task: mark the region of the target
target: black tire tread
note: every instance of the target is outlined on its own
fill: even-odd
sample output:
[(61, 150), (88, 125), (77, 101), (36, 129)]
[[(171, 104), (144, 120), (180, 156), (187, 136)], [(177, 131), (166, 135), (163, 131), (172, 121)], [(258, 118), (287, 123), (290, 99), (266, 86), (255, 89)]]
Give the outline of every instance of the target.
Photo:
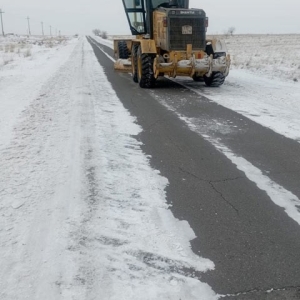
[(213, 72), (211, 76), (212, 77), (208, 77), (204, 76), (204, 80), (206, 85), (210, 87), (217, 87), (221, 86), (224, 82), (225, 80), (225, 76), (220, 72)]
[(132, 71), (133, 82), (138, 83), (137, 65), (137, 54), (139, 45), (138, 44), (134, 44), (132, 48), (132, 61), (134, 68)]
[(153, 88), (155, 85), (155, 80), (153, 68), (154, 57), (148, 54), (140, 54), (141, 61), (142, 67), (142, 74), (140, 79), (139, 77), (139, 84), (141, 88)]
[(203, 82), (204, 80), (202, 76), (197, 76), (199, 75), (194, 74), (192, 77), (195, 82)]
[(122, 59), (128, 59), (129, 57), (129, 52), (128, 50), (126, 41), (120, 41), (118, 42), (119, 58)]

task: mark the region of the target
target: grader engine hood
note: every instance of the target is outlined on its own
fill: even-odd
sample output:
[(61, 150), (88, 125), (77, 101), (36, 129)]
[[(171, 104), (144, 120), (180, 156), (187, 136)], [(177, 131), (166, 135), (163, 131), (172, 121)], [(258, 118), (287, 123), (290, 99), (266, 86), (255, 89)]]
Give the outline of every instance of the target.
[(157, 37), (157, 46), (167, 51), (185, 51), (188, 44), (192, 44), (194, 50), (204, 50), (206, 46), (206, 28), (207, 20), (205, 12), (200, 9), (172, 9), (160, 8), (154, 12), (154, 33)]

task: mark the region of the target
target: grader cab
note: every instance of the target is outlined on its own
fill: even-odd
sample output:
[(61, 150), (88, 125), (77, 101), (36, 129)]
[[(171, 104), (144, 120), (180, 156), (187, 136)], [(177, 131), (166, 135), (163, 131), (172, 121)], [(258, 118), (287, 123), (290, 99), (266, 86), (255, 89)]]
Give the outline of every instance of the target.
[(219, 86), (223, 84), (226, 76), (228, 75), (230, 66), (230, 57), (227, 53), (226, 45), (223, 41), (214, 39), (207, 39), (206, 34), (208, 23), (208, 19), (204, 10), (200, 9), (189, 9), (189, 0), (122, 0), (132, 35), (137, 37), (133, 39), (119, 39), (114, 41), (114, 51), (116, 59), (115, 69), (121, 71), (132, 72), (134, 82), (139, 83), (140, 88), (151, 88), (155, 86), (155, 82), (158, 77), (166, 75), (173, 78), (177, 76), (188, 76), (192, 78), (196, 81), (204, 81), (207, 86)]

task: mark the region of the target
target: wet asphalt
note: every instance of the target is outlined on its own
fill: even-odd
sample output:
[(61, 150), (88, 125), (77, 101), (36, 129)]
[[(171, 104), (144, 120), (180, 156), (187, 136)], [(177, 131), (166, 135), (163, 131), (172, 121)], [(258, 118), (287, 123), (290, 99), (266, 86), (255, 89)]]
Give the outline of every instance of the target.
[[(102, 51), (113, 57), (113, 50), (101, 44), (102, 52), (96, 45), (92, 44), (96, 56), (113, 88), (126, 109), (136, 118), (143, 131), (136, 137), (143, 143), (142, 150), (151, 157), (150, 162), (152, 167), (160, 171), (169, 181), (167, 189), (167, 200), (175, 217), (181, 220), (187, 220), (197, 236), (191, 243), (194, 252), (213, 261), (215, 265), (215, 269), (206, 273), (195, 274), (200, 280), (209, 284), (216, 293), (226, 296), (221, 299), (237, 299), (241, 300), (256, 299), (300, 299), (300, 225), (288, 216), (283, 209), (274, 204), (265, 191), (261, 190), (223, 154), (200, 135), (190, 130), (186, 124), (173, 112), (167, 109), (158, 99), (165, 99), (175, 109), (177, 114), (196, 119), (206, 128), (214, 122), (229, 125), (229, 129), (224, 135), (224, 126), (220, 128), (212, 126), (214, 138), (219, 140), (236, 155), (244, 158), (259, 169), (272, 180), (294, 194), (300, 199), (300, 143), (278, 134), (229, 109), (225, 108), (166, 78), (158, 79), (156, 88), (151, 90), (139, 88), (138, 84), (134, 83), (130, 74), (114, 72), (113, 63)], [(199, 89), (206, 88), (203, 83), (199, 83)]]

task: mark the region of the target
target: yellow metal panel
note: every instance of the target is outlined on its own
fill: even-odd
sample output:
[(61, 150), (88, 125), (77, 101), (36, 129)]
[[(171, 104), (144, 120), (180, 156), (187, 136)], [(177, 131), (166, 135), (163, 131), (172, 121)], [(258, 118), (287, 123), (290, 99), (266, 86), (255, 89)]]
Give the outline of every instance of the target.
[(115, 40), (113, 41), (114, 45), (114, 58), (117, 59), (118, 59), (119, 55), (118, 54), (118, 40)]
[(141, 52), (143, 53), (147, 53), (156, 54), (157, 52), (156, 48), (155, 41), (150, 39), (145, 39), (143, 40), (139, 40), (141, 47)]
[(190, 59), (192, 56), (192, 44), (187, 44), (187, 59)]
[(153, 34), (155, 42), (157, 47), (164, 49), (166, 49), (167, 45), (167, 27), (164, 27), (164, 18), (166, 18), (166, 13), (161, 11), (154, 11), (153, 16)]

